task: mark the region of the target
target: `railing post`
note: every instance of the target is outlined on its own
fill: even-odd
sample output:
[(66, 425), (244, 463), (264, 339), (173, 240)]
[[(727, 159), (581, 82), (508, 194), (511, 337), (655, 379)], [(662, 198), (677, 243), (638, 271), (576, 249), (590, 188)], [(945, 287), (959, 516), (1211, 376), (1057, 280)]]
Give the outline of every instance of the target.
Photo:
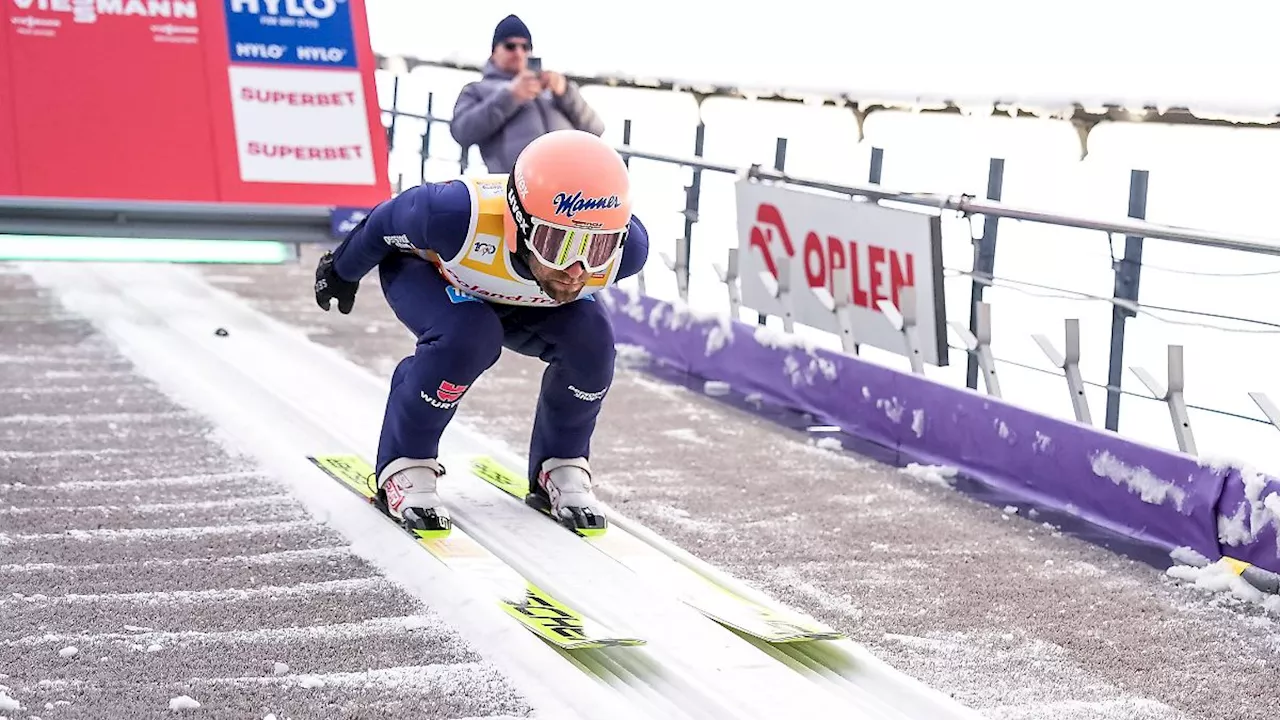
[[(1120, 402), (1126, 319), (1137, 315), (1133, 309), (1116, 302), (1113, 306), (1108, 379), (1108, 391), (1105, 423), (1108, 430), (1118, 432)], [(1113, 266), (1115, 274), (1113, 298), (1124, 303), (1136, 303), (1139, 296), (1139, 284), (1142, 259), (1143, 236), (1128, 235), (1125, 239), (1124, 258)], [(1145, 170), (1131, 170), (1128, 217), (1141, 220), (1145, 219), (1149, 173)]]
[[(777, 172), (781, 173), (785, 172), (787, 144), (787, 139), (783, 137), (777, 137), (775, 143), (775, 149), (774, 168)], [(768, 318), (767, 314), (757, 312), (758, 325), (765, 326)]]
[[(982, 280), (990, 278), (994, 273), (998, 218), (990, 215), (984, 215), (983, 233), (980, 239), (975, 239), (972, 271), (975, 276), (971, 284), (970, 320), (969, 331), (977, 335), (979, 306), (982, 302), (986, 285)], [(986, 198), (997, 202), (1001, 200), (1003, 179), (1004, 162), (1003, 158), (990, 158), (989, 163), (989, 171)], [(972, 353), (968, 356), (966, 380), (967, 388), (977, 389), (978, 363), (979, 357)]]
[[(624, 119), (623, 128), (623, 136), (622, 138), (623, 146), (628, 148), (631, 146), (632, 120), (628, 118), (629, 119)], [(626, 167), (629, 168), (630, 155), (623, 154), (622, 158)]]
[(868, 179), (869, 183), (877, 185), (881, 184), (883, 165), (884, 149), (877, 147), (872, 147), (871, 151), (869, 172)]
[(394, 141), (398, 115), (398, 97), (399, 75), (393, 76), (393, 95), (392, 99), (389, 125), (387, 129), (387, 139), (388, 157), (394, 148)]
[(1091, 426), (1092, 420), (1079, 363), (1081, 358), (1079, 318), (1065, 319), (1065, 344), (1063, 353), (1059, 355), (1051, 340), (1041, 334), (1034, 334), (1033, 338), (1054, 366), (1063, 370), (1068, 387), (1076, 420), (1081, 423)]
[[(677, 258), (677, 265), (682, 268), (684, 274), (683, 281), (685, 288), (689, 283), (689, 269), (692, 265), (691, 260), (691, 251), (692, 247), (691, 236), (694, 223), (698, 220), (702, 170), (698, 168), (692, 168), (692, 180), (690, 185), (686, 187), (686, 206), (683, 214), (685, 218), (683, 244), (678, 244), (678, 252), (683, 252), (683, 257)], [(696, 129), (694, 157), (699, 159), (703, 157), (705, 138), (705, 124), (700, 118)]]
[(426, 183), (425, 171), (425, 167), (430, 158), (430, 143), (433, 120), (433, 107), (434, 93), (429, 91), (427, 99), (426, 116), (425, 125), (422, 137), (422, 145), (420, 153), (420, 179), (422, 183)]
[(1130, 368), (1157, 400), (1161, 400), (1167, 404), (1179, 448), (1182, 452), (1195, 455), (1197, 451), (1184, 398), (1185, 382), (1183, 347), (1178, 345), (1168, 345), (1167, 373), (1168, 387), (1164, 387), (1145, 369), (1137, 366)]

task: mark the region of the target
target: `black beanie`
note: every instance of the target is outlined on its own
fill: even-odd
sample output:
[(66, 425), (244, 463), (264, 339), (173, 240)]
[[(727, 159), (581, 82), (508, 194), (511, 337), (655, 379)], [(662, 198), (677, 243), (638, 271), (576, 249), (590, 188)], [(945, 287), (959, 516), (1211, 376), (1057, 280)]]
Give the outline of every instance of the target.
[(491, 51), (496, 48), (498, 44), (509, 38), (515, 37), (525, 39), (529, 41), (530, 49), (532, 49), (532, 43), (531, 34), (524, 22), (513, 13), (500, 21), (496, 27), (491, 47)]

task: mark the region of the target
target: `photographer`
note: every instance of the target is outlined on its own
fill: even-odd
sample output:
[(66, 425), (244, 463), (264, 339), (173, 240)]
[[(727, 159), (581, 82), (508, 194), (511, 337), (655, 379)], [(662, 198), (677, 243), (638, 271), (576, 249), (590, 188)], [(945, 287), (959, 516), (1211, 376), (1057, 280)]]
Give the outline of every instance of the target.
[(453, 137), (464, 149), (471, 145), (478, 145), (488, 170), (494, 173), (510, 172), (520, 152), (534, 139), (554, 130), (577, 129), (601, 136), (605, 125), (583, 98), (577, 86), (560, 73), (542, 70), (539, 63), (531, 65), (532, 39), (527, 26), (516, 15), (509, 15), (496, 26), (490, 56), (483, 72), (483, 78), (464, 87), (455, 104), (450, 130)]

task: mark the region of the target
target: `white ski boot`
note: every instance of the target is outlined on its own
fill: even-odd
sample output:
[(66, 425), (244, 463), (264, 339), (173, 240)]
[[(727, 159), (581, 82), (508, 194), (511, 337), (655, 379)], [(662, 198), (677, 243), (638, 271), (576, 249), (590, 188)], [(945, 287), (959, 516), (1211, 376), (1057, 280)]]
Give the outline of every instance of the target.
[(388, 464), (384, 469), (379, 479), (380, 493), (390, 514), (399, 519), (409, 530), (435, 532), (447, 532), (451, 527), (451, 518), (437, 491), (438, 478), (446, 471), (435, 459), (419, 459), (399, 458)]
[(544, 461), (537, 479), (537, 488), (526, 496), (526, 503), (546, 513), (572, 530), (584, 535), (603, 534), (607, 529), (608, 525), (604, 510), (592, 490), (590, 468), (586, 459), (580, 457), (571, 459), (552, 458)]

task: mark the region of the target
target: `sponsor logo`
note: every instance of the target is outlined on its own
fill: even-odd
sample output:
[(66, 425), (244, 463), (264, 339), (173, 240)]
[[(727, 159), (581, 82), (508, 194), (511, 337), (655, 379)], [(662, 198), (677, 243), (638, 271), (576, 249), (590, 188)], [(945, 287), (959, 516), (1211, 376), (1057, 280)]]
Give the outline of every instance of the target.
[(507, 201), (514, 220), (522, 232), (526, 235), (531, 232), (531, 227), (530, 222), (520, 206), (517, 194), (515, 188), (508, 188), (507, 195)]
[(450, 285), (445, 288), (448, 297), (453, 304), (457, 304), (465, 302), (484, 302), (479, 299), (471, 296)]
[(390, 246), (413, 253), (416, 249), (407, 236), (403, 234), (397, 235), (383, 235), (384, 242)]
[(472, 253), (480, 257), (491, 256), (495, 255), (497, 249), (495, 243), (489, 242), (482, 240), (477, 240), (472, 247)]
[(338, 9), (339, 0), (230, 0), (231, 12), (239, 14), (244, 13), (255, 15), (282, 16), (297, 18), (311, 18), (320, 20), (332, 17)]
[(468, 385), (463, 384), (461, 385), (452, 383), (448, 381), (442, 381), (436, 393), (440, 400), (445, 402), (454, 403), (458, 401), (468, 388)]
[(607, 387), (597, 392), (586, 392), (579, 389), (573, 385), (569, 385), (568, 388), (574, 395), (577, 399), (588, 402), (597, 401), (604, 397), (609, 388)]
[(569, 195), (562, 192), (557, 194), (553, 201), (556, 206), (555, 215), (564, 215), (571, 218), (579, 212), (585, 211), (617, 208), (621, 206), (621, 202), (616, 195), (612, 195), (600, 197), (583, 197), (581, 191)]

